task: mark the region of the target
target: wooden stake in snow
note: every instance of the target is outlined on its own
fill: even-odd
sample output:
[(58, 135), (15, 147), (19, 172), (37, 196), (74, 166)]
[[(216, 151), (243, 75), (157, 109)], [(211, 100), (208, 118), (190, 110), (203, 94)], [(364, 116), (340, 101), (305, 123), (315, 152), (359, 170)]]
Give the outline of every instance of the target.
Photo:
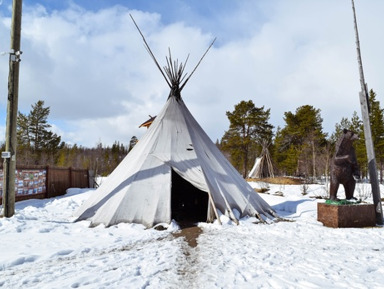
[(363, 68), (361, 56), (360, 45), (355, 11), (354, 0), (352, 0), (352, 5), (354, 20), (354, 25), (356, 37), (357, 56), (359, 67), (361, 90), (359, 94), (364, 128), (364, 132), (367, 154), (368, 162), (368, 166), (370, 181), (372, 189), (372, 194), (375, 208), (376, 218), (376, 223), (379, 225), (383, 225), (383, 217), (381, 200), (379, 184), (377, 174), (376, 162), (374, 149), (373, 145), (371, 129), (369, 117), (369, 101), (367, 85), (364, 78)]

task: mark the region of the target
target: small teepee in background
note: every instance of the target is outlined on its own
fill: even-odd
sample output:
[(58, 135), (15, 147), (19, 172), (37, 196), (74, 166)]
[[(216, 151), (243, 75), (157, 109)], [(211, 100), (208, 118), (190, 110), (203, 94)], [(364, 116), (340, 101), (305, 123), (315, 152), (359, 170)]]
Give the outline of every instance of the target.
[(269, 143), (265, 140), (261, 142), (262, 148), (262, 150), (260, 156), (256, 158), (255, 163), (248, 176), (250, 178), (263, 178), (274, 177), (274, 171), (272, 162), (268, 148), (269, 147)]

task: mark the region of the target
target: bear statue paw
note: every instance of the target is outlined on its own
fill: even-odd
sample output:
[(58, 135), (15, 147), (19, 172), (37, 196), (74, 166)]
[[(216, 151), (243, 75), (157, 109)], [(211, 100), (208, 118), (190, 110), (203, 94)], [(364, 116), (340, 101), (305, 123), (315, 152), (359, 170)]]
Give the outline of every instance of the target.
[(351, 202), (356, 202), (359, 200), (357, 198), (353, 197), (350, 198), (345, 200), (347, 200)]

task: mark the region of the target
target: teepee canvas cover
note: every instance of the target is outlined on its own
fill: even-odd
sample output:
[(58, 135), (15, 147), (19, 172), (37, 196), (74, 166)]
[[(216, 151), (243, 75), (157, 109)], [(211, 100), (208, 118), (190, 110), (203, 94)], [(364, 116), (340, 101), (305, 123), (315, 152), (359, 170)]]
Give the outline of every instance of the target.
[(274, 177), (274, 171), (272, 161), (269, 152), (268, 147), (268, 143), (266, 142), (262, 142), (262, 151), (259, 157), (256, 158), (253, 168), (251, 170), (248, 175), (249, 178), (263, 178)]
[[(90, 219), (92, 225), (103, 224), (108, 226), (122, 222), (142, 223), (149, 228), (159, 223), (170, 223), (172, 219), (180, 221), (193, 219), (195, 221), (212, 221), (217, 218), (220, 223), (220, 213), (228, 215), (236, 223), (239, 217), (250, 216), (256, 216), (262, 221), (268, 218), (273, 218), (277, 215), (271, 208), (236, 171), (206, 134), (188, 110), (181, 97), (180, 92), (191, 75), (182, 84), (184, 65), (172, 62), (171, 57), (167, 59), (168, 65), (164, 70), (167, 82), (171, 89), (167, 102), (145, 134), (131, 151), (112, 173), (80, 208), (77, 214), (78, 220)], [(152, 56), (152, 51), (147, 47)]]
[(205, 207), (208, 209), (205, 220), (212, 221), (216, 216), (213, 210), (217, 209), (222, 213), (236, 220), (233, 210), (237, 210), (240, 216), (256, 216), (262, 219), (270, 218), (275, 215), (271, 208), (249, 185), (231, 165), (221, 153), (192, 116), (181, 98), (171, 95), (162, 111), (139, 142), (120, 164), (83, 205), (78, 212), (78, 220), (91, 219), (93, 226), (102, 223), (108, 226), (121, 222), (141, 223), (148, 227), (161, 223), (169, 223), (174, 217), (171, 213), (172, 194), (183, 194), (183, 187), (172, 193), (173, 179), (176, 174), (189, 183), (207, 195)]

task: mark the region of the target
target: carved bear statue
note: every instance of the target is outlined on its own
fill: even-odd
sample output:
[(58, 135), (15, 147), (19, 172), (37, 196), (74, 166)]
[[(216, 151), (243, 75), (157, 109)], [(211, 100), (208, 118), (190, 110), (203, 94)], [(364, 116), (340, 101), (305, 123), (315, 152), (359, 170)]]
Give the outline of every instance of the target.
[(330, 200), (337, 200), (337, 192), (340, 184), (344, 185), (346, 200), (356, 199), (353, 196), (355, 188), (356, 183), (355, 178), (359, 178), (360, 174), (359, 169), (357, 163), (355, 151), (353, 145), (354, 140), (358, 139), (358, 136), (353, 132), (349, 130), (344, 129), (342, 134), (336, 144), (336, 148), (334, 157), (331, 165), (330, 184)]

